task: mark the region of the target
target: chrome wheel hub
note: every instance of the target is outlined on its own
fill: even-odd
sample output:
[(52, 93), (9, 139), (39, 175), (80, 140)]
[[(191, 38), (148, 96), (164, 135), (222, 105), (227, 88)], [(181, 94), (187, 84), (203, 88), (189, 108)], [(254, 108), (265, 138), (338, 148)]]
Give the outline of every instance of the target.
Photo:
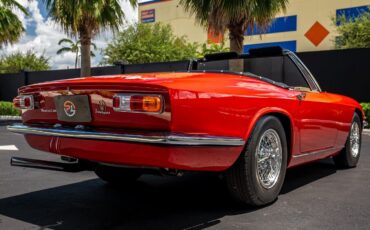
[(350, 136), (350, 149), (352, 157), (356, 158), (358, 156), (360, 147), (360, 130), (359, 126), (357, 122), (354, 122), (351, 127)]
[(280, 138), (277, 132), (272, 129), (267, 129), (262, 135), (257, 146), (256, 152), (257, 170), (257, 177), (262, 187), (269, 189), (273, 187), (277, 182), (279, 178), (280, 173), (282, 164), (282, 146)]

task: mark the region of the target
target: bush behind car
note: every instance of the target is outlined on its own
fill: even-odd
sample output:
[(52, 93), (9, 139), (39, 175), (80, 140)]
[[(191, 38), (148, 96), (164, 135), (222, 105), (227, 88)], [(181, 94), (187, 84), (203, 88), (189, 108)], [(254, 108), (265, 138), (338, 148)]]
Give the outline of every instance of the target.
[(361, 103), (361, 105), (365, 113), (366, 119), (368, 123), (368, 126), (364, 128), (370, 128), (370, 102), (368, 103)]
[(12, 102), (0, 101), (0, 115), (18, 116), (20, 115), (20, 111), (16, 109), (13, 107), (13, 103)]

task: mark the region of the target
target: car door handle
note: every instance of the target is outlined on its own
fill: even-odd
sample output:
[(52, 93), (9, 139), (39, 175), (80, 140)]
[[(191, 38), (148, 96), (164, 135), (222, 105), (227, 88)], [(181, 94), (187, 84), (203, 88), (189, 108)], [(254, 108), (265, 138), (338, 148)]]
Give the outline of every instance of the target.
[(299, 101), (300, 99), (300, 101), (305, 99), (306, 95), (306, 93), (304, 92), (302, 92), (297, 95), (296, 96)]

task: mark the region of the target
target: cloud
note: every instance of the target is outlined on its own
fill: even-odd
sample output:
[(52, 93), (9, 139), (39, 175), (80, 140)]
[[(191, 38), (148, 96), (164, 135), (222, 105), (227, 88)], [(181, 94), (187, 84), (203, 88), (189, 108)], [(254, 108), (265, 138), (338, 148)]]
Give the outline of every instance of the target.
[[(11, 45), (5, 46), (1, 52), (3, 54), (13, 53), (19, 51), (24, 52), (31, 50), (50, 58), (49, 62), (53, 69), (74, 68), (75, 56), (73, 53), (65, 53), (61, 55), (56, 55), (57, 50), (61, 48), (58, 44), (59, 39), (68, 37), (62, 30), (60, 26), (53, 21), (45, 16), (44, 17), (40, 11), (41, 1), (18, 0), (19, 3), (26, 7), (30, 14), (27, 18), (20, 13), (17, 13), (27, 32), (22, 37), (18, 43)], [(125, 13), (128, 25), (137, 21), (137, 10), (132, 9), (132, 8), (126, 0), (121, 0), (120, 3)], [(104, 49), (113, 36), (111, 32), (107, 31), (96, 37), (93, 41), (97, 46), (99, 50)], [(92, 66), (98, 65), (102, 58), (100, 51), (96, 51), (96, 57), (92, 59)]]

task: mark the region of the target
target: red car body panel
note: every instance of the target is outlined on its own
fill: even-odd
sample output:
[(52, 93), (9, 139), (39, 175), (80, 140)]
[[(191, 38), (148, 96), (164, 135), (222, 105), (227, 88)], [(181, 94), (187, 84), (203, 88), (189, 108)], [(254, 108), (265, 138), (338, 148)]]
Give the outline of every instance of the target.
[[(124, 75), (82, 78), (49, 82), (27, 86), (20, 89), (18, 93), (26, 95), (32, 94), (39, 103), (38, 109), (24, 111), (22, 115), (23, 123), (30, 125), (81, 125), (58, 121), (53, 98), (58, 95), (89, 95), (92, 121), (82, 125), (113, 130), (139, 130), (143, 132), (164, 132), (194, 135), (233, 137), (242, 139), (246, 143), (258, 119), (267, 114), (274, 114), (282, 117), (288, 121), (289, 153), (289, 167), (334, 155), (343, 148), (348, 135), (354, 112), (362, 112), (360, 105), (354, 100), (344, 96), (321, 92), (304, 92), (305, 96), (304, 101), (297, 98), (303, 91), (287, 89), (250, 77), (224, 73), (165, 73)], [(27, 134), (25, 139), (33, 148), (62, 155), (95, 161), (115, 164), (203, 171), (223, 171), (233, 165), (243, 150), (243, 146), (171, 146), (113, 141), (91, 140), (72, 138), (43, 136)], [(164, 97), (165, 109), (162, 114), (129, 113), (115, 112), (112, 107), (112, 98), (115, 93), (126, 93), (124, 92), (160, 94)], [(106, 109), (103, 113), (97, 112), (101, 100), (105, 101)]]
[(223, 171), (230, 167), (238, 157), (244, 147), (197, 147), (171, 146), (153, 145), (123, 142), (101, 141), (90, 140), (70, 138), (60, 138), (31, 135), (26, 135), (26, 140), (33, 148), (66, 156), (75, 157), (79, 159), (87, 159), (92, 161), (101, 162), (119, 165), (126, 165), (142, 167), (164, 168), (194, 171)]

